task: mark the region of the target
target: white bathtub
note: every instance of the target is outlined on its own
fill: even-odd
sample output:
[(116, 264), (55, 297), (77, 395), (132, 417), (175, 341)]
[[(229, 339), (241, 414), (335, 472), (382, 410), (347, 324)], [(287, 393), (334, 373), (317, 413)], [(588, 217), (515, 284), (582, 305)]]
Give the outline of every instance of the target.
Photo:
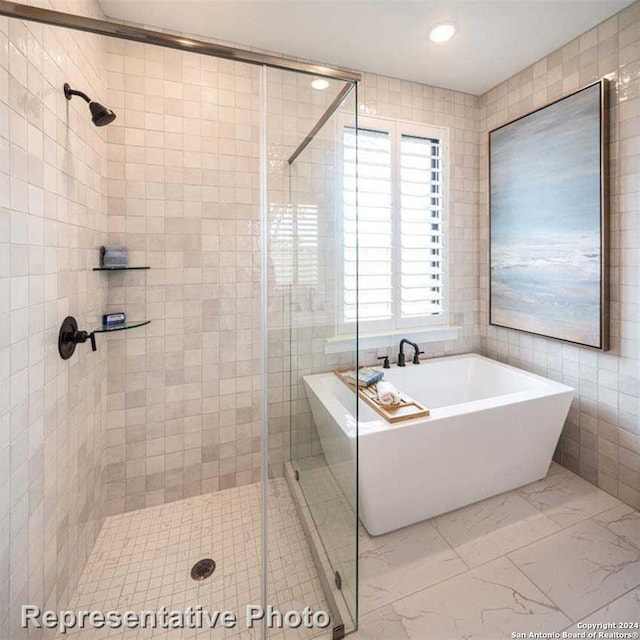
[[(379, 535), (452, 510), (540, 479), (546, 474), (572, 400), (573, 388), (475, 354), (425, 360), (421, 364), (385, 370), (385, 379), (394, 383), (400, 390), (429, 407), (431, 417), (393, 424), (388, 423), (361, 400), (359, 406), (359, 492), (360, 518), (370, 534)], [(345, 494), (352, 500), (355, 492), (356, 427), (354, 393), (332, 373), (305, 376), (304, 381), (316, 425), (326, 458)]]

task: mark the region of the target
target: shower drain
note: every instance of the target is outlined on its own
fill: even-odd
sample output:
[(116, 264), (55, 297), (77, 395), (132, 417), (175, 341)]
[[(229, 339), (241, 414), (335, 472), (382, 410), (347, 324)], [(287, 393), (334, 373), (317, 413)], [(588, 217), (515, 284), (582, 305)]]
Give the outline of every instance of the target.
[(216, 568), (216, 562), (212, 559), (206, 558), (198, 561), (194, 564), (191, 570), (190, 574), (192, 579), (196, 581), (201, 581), (211, 576)]

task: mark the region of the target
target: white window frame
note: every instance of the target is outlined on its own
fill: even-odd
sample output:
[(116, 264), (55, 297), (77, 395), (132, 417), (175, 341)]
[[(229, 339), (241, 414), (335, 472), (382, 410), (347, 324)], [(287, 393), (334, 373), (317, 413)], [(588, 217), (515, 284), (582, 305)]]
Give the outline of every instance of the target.
[[(393, 317), (389, 320), (358, 321), (360, 335), (377, 334), (394, 334), (404, 329), (424, 329), (448, 326), (451, 290), (449, 284), (449, 175), (450, 161), (448, 128), (408, 121), (374, 116), (362, 116), (358, 115), (357, 128), (388, 132), (391, 138), (392, 165), (391, 169), (392, 193), (392, 264), (397, 264), (397, 257), (401, 254), (400, 237), (398, 185), (400, 177), (400, 140), (403, 135), (439, 140), (442, 156), (441, 174), (443, 183), (441, 194), (443, 204), (441, 229), (442, 237), (442, 314), (403, 319), (400, 314), (400, 268), (392, 269), (392, 286), (396, 294), (393, 299)], [(344, 161), (342, 138), (344, 130), (349, 124), (343, 123), (340, 129), (338, 188), (336, 197), (339, 213), (337, 218), (338, 257), (337, 272), (338, 292), (336, 308), (336, 322), (337, 334), (341, 336), (356, 334), (356, 322), (344, 322), (344, 275), (343, 208), (342, 181)]]

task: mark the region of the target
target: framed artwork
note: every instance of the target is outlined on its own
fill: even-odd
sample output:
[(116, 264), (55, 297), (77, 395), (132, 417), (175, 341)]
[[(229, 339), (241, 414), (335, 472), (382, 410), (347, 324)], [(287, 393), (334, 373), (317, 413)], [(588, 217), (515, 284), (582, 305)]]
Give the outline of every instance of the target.
[(606, 126), (606, 103), (607, 81), (603, 79), (535, 111), (489, 132), (490, 252), (490, 324), (523, 331), (603, 350), (608, 348), (607, 295)]

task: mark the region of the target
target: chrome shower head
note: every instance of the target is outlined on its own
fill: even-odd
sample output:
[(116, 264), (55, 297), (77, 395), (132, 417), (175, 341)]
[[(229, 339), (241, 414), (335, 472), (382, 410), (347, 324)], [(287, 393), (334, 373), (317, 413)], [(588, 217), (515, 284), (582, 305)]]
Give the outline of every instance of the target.
[(116, 115), (113, 111), (101, 104), (92, 100), (84, 93), (80, 91), (72, 89), (68, 83), (65, 83), (64, 88), (64, 93), (67, 100), (71, 100), (73, 95), (77, 95), (84, 99), (89, 105), (93, 122), (95, 126), (101, 127), (109, 124), (115, 120)]

